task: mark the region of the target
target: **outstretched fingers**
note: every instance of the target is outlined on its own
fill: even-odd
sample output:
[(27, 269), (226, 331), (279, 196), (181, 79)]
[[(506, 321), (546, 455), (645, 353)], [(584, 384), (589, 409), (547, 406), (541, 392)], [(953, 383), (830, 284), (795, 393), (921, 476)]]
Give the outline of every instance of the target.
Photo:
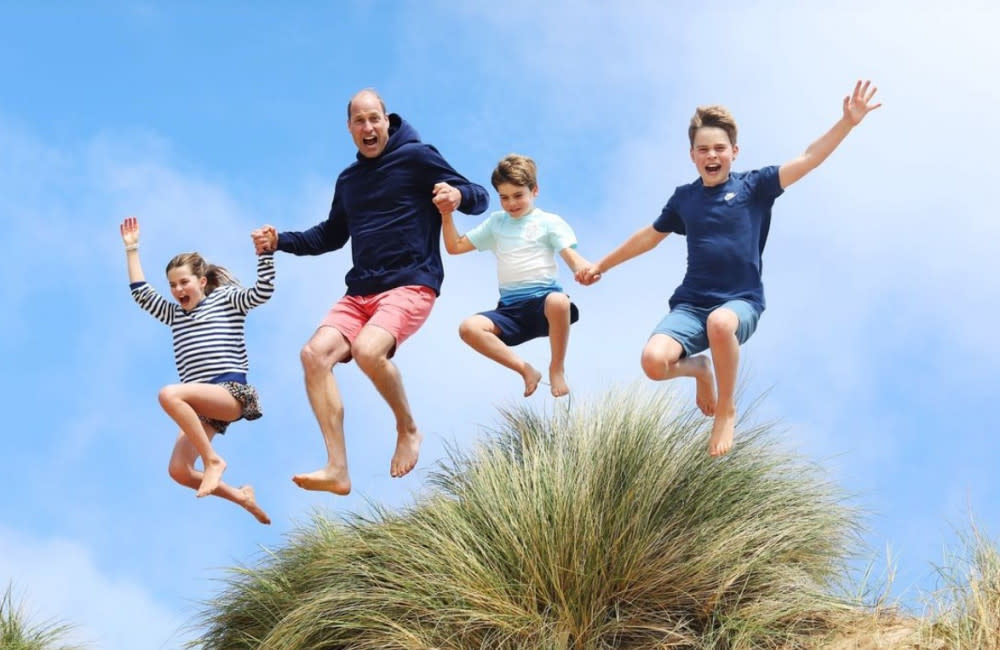
[(129, 216), (124, 219), (120, 225), (120, 232), (123, 242), (127, 245), (132, 245), (138, 242), (139, 236), (139, 226), (137, 218), (133, 216)]
[(852, 124), (856, 125), (871, 111), (881, 107), (881, 102), (872, 104), (873, 99), (877, 91), (877, 87), (873, 85), (870, 80), (857, 80), (853, 93), (844, 98), (844, 115), (850, 120)]

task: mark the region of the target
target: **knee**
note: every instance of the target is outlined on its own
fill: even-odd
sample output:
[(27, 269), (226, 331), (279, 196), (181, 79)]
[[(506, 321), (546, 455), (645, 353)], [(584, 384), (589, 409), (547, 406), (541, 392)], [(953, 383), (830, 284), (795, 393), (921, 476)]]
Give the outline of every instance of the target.
[(160, 389), (158, 396), (158, 401), (163, 408), (166, 408), (180, 399), (178, 390), (176, 385), (167, 385)]
[(568, 313), (570, 309), (571, 303), (569, 298), (566, 294), (559, 292), (554, 292), (547, 295), (545, 301), (545, 311), (547, 315), (559, 313)]
[(680, 359), (679, 353), (674, 355), (670, 349), (665, 349), (659, 346), (647, 345), (644, 349), (641, 358), (641, 366), (643, 371), (648, 378), (655, 380), (662, 380), (666, 377), (670, 367)]
[(738, 319), (734, 313), (720, 309), (710, 313), (706, 321), (706, 335), (710, 341), (721, 340), (730, 336), (734, 336), (739, 323)]
[(663, 373), (664, 361), (654, 352), (647, 348), (643, 352), (641, 358), (641, 366), (644, 373), (648, 378), (655, 380), (660, 379)]
[(327, 356), (319, 350), (311, 342), (304, 345), (300, 352), (300, 358), (303, 369), (307, 372), (324, 372), (332, 368), (332, 363), (329, 363)]
[(193, 467), (181, 460), (175, 459), (171, 459), (168, 468), (168, 474), (174, 481), (182, 485), (187, 485), (193, 477)]
[(367, 374), (371, 374), (378, 366), (388, 358), (386, 354), (375, 348), (361, 343), (357, 343), (351, 347), (352, 356), (361, 370)]
[(459, 335), (462, 340), (467, 343), (474, 338), (477, 332), (476, 319), (474, 318), (468, 318), (461, 323), (459, 327)]

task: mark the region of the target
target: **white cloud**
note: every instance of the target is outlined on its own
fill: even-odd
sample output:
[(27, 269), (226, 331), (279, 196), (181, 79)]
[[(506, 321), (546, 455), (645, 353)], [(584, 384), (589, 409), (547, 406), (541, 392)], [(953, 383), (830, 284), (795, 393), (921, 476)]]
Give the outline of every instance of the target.
[(141, 585), (138, 579), (108, 572), (98, 565), (88, 549), (73, 541), (57, 537), (43, 538), (28, 536), (0, 527), (0, 575), (12, 584), (30, 622), (41, 623), (52, 620), (73, 625), (74, 629), (66, 640), (102, 650), (133, 650), (183, 647), (183, 620), (178, 612), (172, 611), (157, 601), (156, 595)]

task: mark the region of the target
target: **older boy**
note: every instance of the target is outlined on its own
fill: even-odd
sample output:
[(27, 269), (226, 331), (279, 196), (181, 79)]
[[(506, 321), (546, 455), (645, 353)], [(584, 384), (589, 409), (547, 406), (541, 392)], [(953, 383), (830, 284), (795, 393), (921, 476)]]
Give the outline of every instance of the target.
[[(773, 202), (785, 189), (823, 162), (866, 114), (882, 105), (871, 103), (877, 89), (868, 82), (857, 81), (853, 93), (843, 99), (843, 115), (833, 127), (797, 157), (779, 167), (772, 166), (748, 172), (729, 172), (738, 151), (736, 124), (728, 111), (720, 106), (699, 107), (689, 125), (690, 154), (700, 176), (694, 183), (678, 187), (654, 223), (640, 230), (596, 264), (575, 274), (578, 281), (587, 286), (600, 279), (602, 273), (657, 246), (671, 231), (687, 237), (688, 265), (685, 277), (669, 301), (670, 312), (654, 330), (642, 353), (642, 368), (649, 378), (662, 381), (683, 375), (697, 379), (697, 404), (704, 414), (715, 417), (708, 450), (713, 457), (723, 455), (732, 447), (735, 418), (734, 394), (740, 347), (753, 333), (765, 305), (761, 275), (761, 257), (767, 237)], [(712, 362), (698, 352), (711, 349)]]
[(537, 337), (549, 336), (551, 348), (549, 379), (552, 396), (559, 398), (569, 393), (564, 367), (570, 324), (578, 320), (578, 310), (558, 284), (558, 271), (554, 255), (557, 251), (575, 273), (584, 270), (590, 264), (575, 251), (576, 239), (571, 227), (557, 215), (545, 212), (533, 206), (538, 193), (536, 165), (531, 158), (511, 153), (500, 162), (490, 178), (503, 208), (464, 235), (458, 236), (450, 211), (442, 211), (442, 230), (446, 251), (454, 255), (476, 250), (492, 250), (497, 258), (500, 299), (495, 310), (482, 312), (466, 319), (460, 326), (460, 337), (478, 352), (521, 375), (524, 381), (524, 397), (534, 393), (542, 377), (541, 373), (514, 352), (512, 347)]

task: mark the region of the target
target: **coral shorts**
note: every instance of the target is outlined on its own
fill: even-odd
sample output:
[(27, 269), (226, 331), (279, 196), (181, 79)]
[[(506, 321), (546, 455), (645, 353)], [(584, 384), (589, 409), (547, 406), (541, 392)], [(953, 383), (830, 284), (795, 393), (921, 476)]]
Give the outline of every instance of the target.
[(436, 300), (436, 294), (432, 289), (419, 285), (407, 285), (376, 294), (361, 296), (346, 295), (335, 304), (322, 321), (321, 325), (335, 328), (352, 344), (365, 325), (374, 325), (386, 331), (394, 337), (397, 348), (420, 328), (427, 319)]

